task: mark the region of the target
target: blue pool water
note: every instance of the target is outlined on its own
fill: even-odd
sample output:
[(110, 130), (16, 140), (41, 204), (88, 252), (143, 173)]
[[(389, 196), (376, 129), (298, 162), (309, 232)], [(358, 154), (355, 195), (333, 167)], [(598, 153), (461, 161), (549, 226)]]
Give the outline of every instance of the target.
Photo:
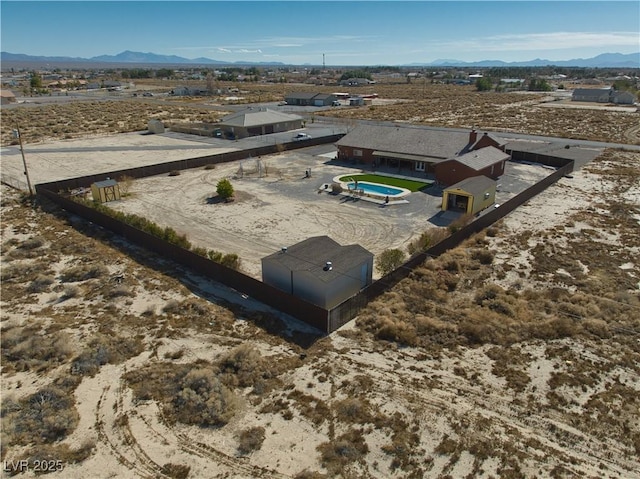
[[(362, 182), (357, 182), (357, 189), (362, 189), (366, 193), (381, 195), (395, 196), (403, 193), (403, 190), (386, 185), (376, 183)], [(355, 182), (349, 182), (348, 185), (349, 189), (355, 189)]]

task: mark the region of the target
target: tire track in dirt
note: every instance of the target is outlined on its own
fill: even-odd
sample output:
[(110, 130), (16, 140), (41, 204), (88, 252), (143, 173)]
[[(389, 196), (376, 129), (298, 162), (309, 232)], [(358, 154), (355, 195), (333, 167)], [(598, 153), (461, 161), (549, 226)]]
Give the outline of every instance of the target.
[(624, 137), (629, 140), (632, 144), (640, 144), (640, 125), (639, 125), (629, 129), (624, 132)]
[[(564, 422), (560, 412), (546, 411), (545, 416), (532, 415), (524, 408), (513, 404), (508, 397), (495, 393), (483, 397), (481, 392), (469, 386), (465, 386), (458, 378), (439, 375), (438, 380), (444, 384), (438, 388), (429, 388), (427, 397), (424, 390), (416, 389), (410, 379), (397, 373), (388, 375), (390, 365), (382, 361), (377, 363), (368, 356), (365, 360), (352, 351), (340, 357), (358, 367), (366, 367), (369, 374), (379, 374), (391, 386), (385, 392), (386, 400), (396, 400), (412, 406), (418, 405), (423, 412), (440, 415), (449, 413), (453, 417), (460, 417), (460, 409), (466, 412), (472, 412), (491, 420), (492, 426), (501, 425), (506, 430), (513, 428), (529, 440), (518, 443), (522, 452), (526, 455), (549, 456), (549, 451), (553, 451), (552, 457), (567, 457), (570, 461), (564, 461), (562, 465), (578, 476), (586, 476), (591, 472), (580, 467), (580, 463), (592, 463), (596, 460), (607, 465), (610, 471), (614, 471), (623, 477), (627, 477), (637, 464), (630, 459), (626, 462), (619, 458), (627, 458), (627, 452), (616, 445), (586, 434)], [(538, 450), (531, 446), (531, 438), (544, 447)], [(537, 431), (551, 431), (547, 436)], [(458, 391), (454, 394), (446, 391)]]
[[(135, 440), (134, 443), (136, 448), (132, 449), (130, 442), (132, 437), (125, 435), (123, 440), (114, 440), (109, 434), (104, 420), (106, 416), (106, 402), (109, 397), (110, 386), (105, 386), (96, 405), (95, 420), (95, 429), (97, 432), (98, 440), (108, 447), (114, 457), (131, 471), (136, 473), (138, 477), (145, 479), (170, 478), (161, 472), (161, 467), (150, 459), (146, 454), (141, 454), (141, 449)], [(114, 411), (116, 417), (113, 426), (114, 432), (122, 428), (121, 422), (123, 417), (126, 418), (122, 411), (123, 403), (120, 390), (121, 386), (119, 384), (115, 394)], [(131, 450), (134, 454), (134, 458), (127, 457), (122, 451)]]

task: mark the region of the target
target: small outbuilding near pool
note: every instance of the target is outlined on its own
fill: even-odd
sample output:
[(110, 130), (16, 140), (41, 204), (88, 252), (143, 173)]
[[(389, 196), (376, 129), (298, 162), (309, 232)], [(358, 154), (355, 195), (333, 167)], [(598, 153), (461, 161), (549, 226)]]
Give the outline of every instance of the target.
[(475, 176), (459, 182), (447, 188), (443, 192), (442, 211), (456, 211), (473, 215), (489, 207), (495, 203), (496, 185), (496, 181), (485, 176)]
[(331, 309), (356, 294), (362, 289), (372, 283), (373, 263), (374, 254), (359, 245), (342, 246), (327, 235), (309, 238), (289, 247), (284, 247), (279, 251), (262, 259), (262, 281), (265, 283), (326, 309)]

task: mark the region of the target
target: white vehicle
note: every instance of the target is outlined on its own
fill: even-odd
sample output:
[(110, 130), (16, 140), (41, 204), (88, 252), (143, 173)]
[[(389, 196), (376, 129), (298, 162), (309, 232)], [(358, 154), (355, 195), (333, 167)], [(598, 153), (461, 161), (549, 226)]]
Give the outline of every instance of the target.
[(298, 133), (293, 137), (293, 141), (295, 141), (308, 140), (312, 138), (311, 136), (305, 133)]

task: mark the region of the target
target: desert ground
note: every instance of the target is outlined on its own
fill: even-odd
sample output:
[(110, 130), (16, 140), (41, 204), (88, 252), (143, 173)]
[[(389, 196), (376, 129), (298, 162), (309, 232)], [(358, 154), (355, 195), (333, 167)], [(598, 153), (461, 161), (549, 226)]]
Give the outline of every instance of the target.
[[(608, 149), (603, 154), (456, 249), (425, 264), (362, 311), (356, 319), (330, 336), (323, 336), (299, 322), (159, 258), (42, 200), (34, 201), (2, 185), (1, 212), (2, 455), (4, 476), (34, 477), (45, 466), (51, 477), (282, 478), (402, 478), (515, 477), (640, 478), (640, 273), (640, 153)], [(201, 207), (234, 207), (237, 224), (249, 217), (247, 206), (264, 200), (270, 188), (303, 182), (281, 171), (275, 158), (268, 162), (275, 176), (236, 179), (240, 200), (229, 205), (203, 203), (218, 175), (235, 174), (234, 165), (133, 183), (130, 204), (146, 202), (142, 193), (170, 190)], [(380, 212), (378, 206), (350, 204), (316, 193), (316, 184), (300, 193), (312, 192), (315, 201), (350, 210)], [(320, 163), (324, 157), (310, 154), (295, 161)]]

